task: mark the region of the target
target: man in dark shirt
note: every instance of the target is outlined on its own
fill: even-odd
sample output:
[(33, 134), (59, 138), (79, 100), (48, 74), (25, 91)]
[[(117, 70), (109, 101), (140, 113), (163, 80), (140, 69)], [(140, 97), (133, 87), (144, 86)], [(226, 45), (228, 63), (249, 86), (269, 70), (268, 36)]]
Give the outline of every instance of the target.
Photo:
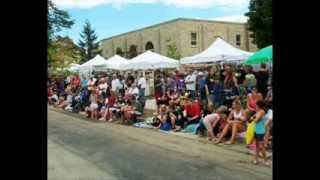
[(214, 90), (214, 86), (217, 81), (219, 81), (219, 77), (220, 78), (218, 74), (217, 75), (216, 70), (215, 68), (211, 68), (207, 77), (205, 81), (205, 86), (206, 94), (208, 98), (208, 102), (209, 100), (212, 104), (214, 101), (213, 96)]
[(268, 68), (267, 70), (266, 64), (261, 64), (261, 69), (256, 73), (257, 85), (258, 92), (262, 93), (263, 97), (265, 97), (267, 93), (267, 91), (269, 75)]
[(243, 81), (244, 83), (246, 73), (245, 72), (243, 66), (239, 65), (237, 68), (236, 76), (238, 84), (243, 84)]
[(226, 64), (223, 64), (223, 69), (220, 70), (220, 81), (224, 82), (223, 81), (225, 80), (226, 75), (230, 70), (231, 72), (231, 69), (230, 65)]
[(134, 80), (135, 80), (133, 76), (132, 77), (131, 73), (128, 73), (127, 82), (128, 86), (130, 87), (133, 82), (134, 84)]

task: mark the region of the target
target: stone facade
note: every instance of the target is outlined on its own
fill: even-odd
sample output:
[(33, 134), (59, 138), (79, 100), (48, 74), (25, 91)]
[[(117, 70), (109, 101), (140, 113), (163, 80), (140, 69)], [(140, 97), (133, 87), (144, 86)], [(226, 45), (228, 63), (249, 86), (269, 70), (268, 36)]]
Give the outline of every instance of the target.
[[(192, 19), (179, 18), (173, 20), (126, 33), (115, 36), (105, 39), (100, 42), (100, 47), (102, 50), (102, 54), (106, 59), (116, 54), (120, 54), (126, 58), (130, 58), (138, 54), (142, 53), (151, 48), (155, 52), (167, 56), (167, 46), (172, 43), (176, 44), (178, 50), (183, 57), (194, 55), (206, 49), (218, 36), (232, 45), (243, 50), (253, 52), (257, 50), (256, 44), (252, 44), (252, 40), (249, 36), (249, 33), (247, 29), (247, 24), (243, 23), (236, 23), (215, 21)], [(191, 36), (192, 32), (196, 40), (195, 44), (191, 45)], [(237, 45), (237, 38), (240, 40)]]

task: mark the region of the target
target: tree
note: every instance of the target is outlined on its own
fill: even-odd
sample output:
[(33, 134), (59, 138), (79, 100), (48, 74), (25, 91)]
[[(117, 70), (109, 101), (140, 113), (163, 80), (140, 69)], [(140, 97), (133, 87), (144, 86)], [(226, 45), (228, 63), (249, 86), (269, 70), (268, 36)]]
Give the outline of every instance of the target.
[(248, 24), (249, 28), (248, 29), (253, 33), (250, 35), (253, 39), (253, 43), (257, 45), (258, 48), (262, 48), (271, 44), (272, 44), (272, 0), (250, 0), (249, 11), (244, 15), (249, 17)]
[(64, 28), (71, 28), (74, 23), (74, 21), (70, 19), (70, 14), (69, 16), (68, 12), (58, 9), (55, 5), (51, 0), (49, 0), (48, 3), (48, 37), (49, 43), (54, 39), (55, 33), (59, 32)]
[(49, 55), (48, 62), (48, 67), (51, 69), (62, 69), (68, 67), (72, 63), (78, 63), (81, 58), (79, 49), (73, 42), (70, 38), (66, 36), (66, 37), (57, 36), (51, 43), (51, 45), (48, 49), (48, 57)]
[[(74, 21), (70, 19), (70, 18), (69, 14), (65, 11), (58, 9), (55, 5), (51, 0), (49, 0), (48, 3), (48, 45), (47, 54), (48, 68), (51, 69), (62, 68), (69, 64), (64, 62), (65, 58), (62, 56), (65, 52), (67, 54), (64, 56), (69, 56), (70, 53), (74, 53), (75, 52), (73, 48), (64, 47), (63, 45), (59, 44), (61, 37), (56, 37), (56, 33), (61, 31), (64, 28), (68, 29), (69, 28), (74, 24)], [(73, 45), (74, 45), (72, 41), (71, 41)]]
[(167, 52), (167, 56), (174, 59), (180, 60), (181, 56), (180, 52), (179, 52), (175, 43), (172, 43), (167, 46), (168, 50)]
[(78, 45), (80, 48), (81, 58), (82, 56), (81, 62), (85, 62), (94, 57), (98, 54), (102, 53), (101, 52), (99, 49), (99, 42), (94, 42), (96, 41), (98, 37), (95, 33), (95, 32), (91, 27), (91, 25), (88, 20), (86, 20), (83, 31), (80, 34), (82, 40), (79, 40)]

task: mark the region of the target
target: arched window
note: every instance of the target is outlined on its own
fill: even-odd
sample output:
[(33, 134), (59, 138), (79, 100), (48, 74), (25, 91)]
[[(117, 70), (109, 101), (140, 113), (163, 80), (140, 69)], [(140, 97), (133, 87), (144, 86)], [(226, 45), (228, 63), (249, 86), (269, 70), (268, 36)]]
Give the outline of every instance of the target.
[(116, 54), (120, 56), (123, 56), (123, 52), (121, 48), (119, 46), (116, 50)]
[(128, 55), (128, 59), (129, 57), (130, 59), (137, 56), (138, 55), (137, 50), (137, 46), (135, 45), (131, 45), (129, 49)]
[(145, 50), (149, 50), (154, 51), (154, 47), (153, 43), (149, 41), (149, 42), (146, 43)]

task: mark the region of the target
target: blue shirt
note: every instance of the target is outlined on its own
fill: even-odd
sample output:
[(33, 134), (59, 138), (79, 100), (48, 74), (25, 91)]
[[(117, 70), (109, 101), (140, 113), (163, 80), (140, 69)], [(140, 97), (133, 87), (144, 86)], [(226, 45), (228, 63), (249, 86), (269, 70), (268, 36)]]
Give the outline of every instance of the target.
[(86, 87), (88, 83), (88, 80), (84, 79), (82, 80), (81, 81), (81, 87)]
[(202, 89), (204, 89), (205, 88), (206, 80), (202, 78), (198, 80), (198, 84), (199, 90)]
[(261, 119), (262, 120), (260, 120), (256, 123), (255, 132), (257, 134), (265, 134), (265, 123), (267, 120), (267, 115), (269, 114), (265, 114)]

